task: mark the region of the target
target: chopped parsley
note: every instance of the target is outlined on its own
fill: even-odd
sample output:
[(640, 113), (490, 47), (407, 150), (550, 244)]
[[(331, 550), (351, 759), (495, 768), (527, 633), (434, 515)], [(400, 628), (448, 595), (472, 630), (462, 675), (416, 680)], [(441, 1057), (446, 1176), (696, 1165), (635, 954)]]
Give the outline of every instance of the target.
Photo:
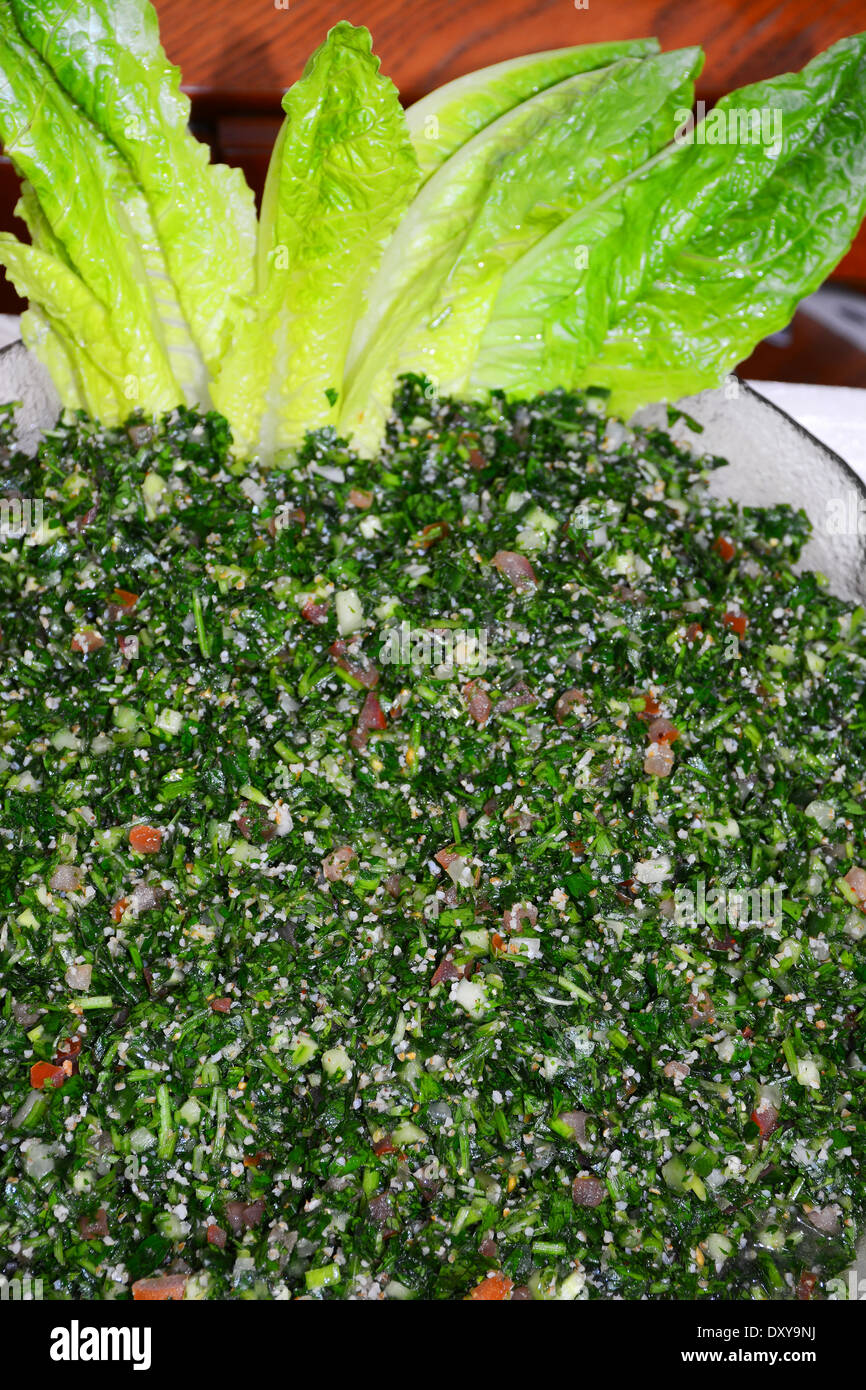
[(5, 494), (45, 500), (40, 527), (0, 544), (2, 572), (0, 1273), (40, 1277), (48, 1297), (296, 1298), (773, 1298), (841, 1296), (863, 1213), (864, 1116), (866, 663), (863, 610), (833, 598), (822, 576), (794, 571), (809, 521), (785, 506), (754, 510), (710, 498), (705, 477), (720, 461), (606, 418), (602, 396), (555, 393), (523, 404), (438, 401), (421, 378), (405, 379), (381, 455), (361, 460), (330, 432), (309, 436), (294, 471), (262, 472), (233, 460), (225, 421), (179, 409), (158, 425), (106, 431), (82, 416), (47, 433), (34, 461), (7, 447), (0, 474)]

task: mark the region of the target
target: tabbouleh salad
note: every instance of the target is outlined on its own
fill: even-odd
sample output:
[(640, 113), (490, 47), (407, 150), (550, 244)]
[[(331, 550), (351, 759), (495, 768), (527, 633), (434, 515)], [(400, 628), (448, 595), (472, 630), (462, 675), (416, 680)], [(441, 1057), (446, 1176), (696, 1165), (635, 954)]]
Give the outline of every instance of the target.
[(864, 610), (832, 597), (822, 576), (794, 571), (809, 522), (786, 506), (752, 510), (709, 497), (706, 474), (722, 461), (606, 417), (602, 394), (551, 393), (528, 403), (452, 404), (413, 376), (402, 382), (382, 452), (361, 460), (329, 429), (308, 437), (294, 471), (259, 472), (232, 459), (225, 420), (179, 408), (155, 426), (103, 429), (80, 414), (46, 433), (35, 461), (13, 450), (7, 413), (3, 495), (45, 499), (41, 526), (2, 542), (2, 909), (0, 1009), (0, 1274), (41, 1278), (46, 1299), (842, 1298), (863, 1212), (866, 961)]

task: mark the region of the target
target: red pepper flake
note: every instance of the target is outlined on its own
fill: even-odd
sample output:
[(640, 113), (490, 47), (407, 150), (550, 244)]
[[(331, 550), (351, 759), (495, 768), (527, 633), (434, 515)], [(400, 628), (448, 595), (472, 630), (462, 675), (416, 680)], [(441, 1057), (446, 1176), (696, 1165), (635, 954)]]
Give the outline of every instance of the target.
[(736, 553), (736, 548), (730, 539), (721, 535), (714, 540), (713, 549), (719, 554), (723, 561), (729, 563), (734, 557)]

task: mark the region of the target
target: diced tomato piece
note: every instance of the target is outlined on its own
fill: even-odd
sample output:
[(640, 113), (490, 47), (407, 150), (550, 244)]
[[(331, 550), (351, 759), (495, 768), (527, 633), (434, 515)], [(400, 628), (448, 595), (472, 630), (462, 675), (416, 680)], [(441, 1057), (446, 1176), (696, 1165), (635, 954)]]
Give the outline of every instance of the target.
[(107, 1237), (109, 1233), (106, 1210), (100, 1207), (92, 1218), (83, 1215), (78, 1218), (79, 1232), (84, 1240), (88, 1240)]
[(587, 702), (587, 698), (584, 692), (576, 688), (570, 688), (561, 694), (556, 702), (554, 712), (557, 723), (561, 726), (572, 713), (575, 708), (583, 712)]
[(760, 1131), (762, 1139), (765, 1139), (776, 1130), (779, 1124), (779, 1113), (771, 1104), (763, 1104), (751, 1112), (750, 1117)]
[(268, 843), (277, 834), (277, 825), (268, 815), (266, 808), (256, 804), (244, 802), (244, 812), (238, 817), (237, 824), (241, 835), (249, 842), (258, 845)]
[(67, 1059), (73, 1059), (80, 1055), (82, 1048), (82, 1040), (79, 1036), (63, 1038), (57, 1045), (57, 1058), (59, 1063)]
[(225, 1230), (215, 1223), (211, 1223), (207, 1228), (206, 1237), (208, 1243), (215, 1246), (220, 1249), (225, 1247), (227, 1237)]
[(723, 616), (723, 621), (724, 625), (732, 630), (740, 637), (744, 636), (748, 623), (748, 617), (744, 614), (736, 614), (732, 612), (725, 612)]
[(352, 655), (344, 639), (338, 639), (330, 646), (329, 651), (338, 666), (345, 671), (367, 689), (372, 690), (378, 685), (380, 672), (360, 651)]
[(83, 629), (73, 635), (70, 645), (71, 650), (85, 654), (96, 651), (105, 646), (105, 639), (94, 629)]
[(250, 1168), (258, 1168), (261, 1163), (271, 1158), (271, 1153), (265, 1150), (260, 1150), (254, 1154), (243, 1157), (243, 1166)]
[(445, 538), (449, 534), (450, 528), (448, 523), (443, 520), (435, 522), (425, 526), (421, 533), (420, 541), (423, 548), (428, 549), (438, 541)]
[(370, 508), (374, 499), (372, 492), (362, 489), (352, 488), (348, 495), (348, 501), (354, 506), (360, 509), (366, 510)]
[(166, 1275), (140, 1279), (132, 1284), (133, 1300), (138, 1301), (178, 1301), (183, 1299), (187, 1276), (180, 1274)]
[(68, 524), (70, 531), (74, 534), (79, 533), (93, 522), (97, 516), (98, 510), (97, 505), (93, 505), (84, 513), (72, 519)]
[(680, 736), (680, 731), (672, 722), (664, 718), (658, 718), (651, 723), (648, 730), (648, 736), (652, 742), (671, 744)]
[(276, 538), (280, 531), (292, 524), (298, 525), (304, 530), (306, 523), (306, 515), (303, 509), (283, 506), (268, 520), (267, 527), (269, 533), (272, 537)]
[(111, 596), (111, 601), (128, 611), (132, 611), (136, 606), (139, 600), (139, 595), (123, 589), (115, 589)]
[(508, 1299), (513, 1286), (513, 1281), (501, 1272), (497, 1271), (489, 1275), (474, 1288), (469, 1295), (469, 1299), (473, 1301), (503, 1301)]
[(373, 1152), (380, 1157), (397, 1152), (396, 1148), (392, 1142), (390, 1137), (386, 1137), (374, 1143)]
[(439, 964), (431, 980), (431, 988), (439, 984), (444, 981), (455, 981), (460, 979), (460, 972), (454, 964), (453, 961), (446, 956)]
[(308, 622), (318, 625), (324, 624), (327, 620), (327, 616), (328, 612), (327, 605), (314, 603), (308, 600), (300, 609), (301, 616)]
[(387, 720), (377, 696), (371, 692), (366, 698), (359, 714), (357, 723), (350, 737), (351, 744), (357, 749), (363, 749), (366, 745), (370, 730), (384, 730), (387, 726)]
[(132, 827), (129, 833), (129, 842), (133, 850), (142, 854), (154, 854), (160, 850), (162, 842), (162, 830), (145, 824), (141, 824)]
[(30, 1084), (32, 1088), (40, 1090), (47, 1089), (55, 1089), (61, 1087), (67, 1079), (69, 1073), (60, 1065), (43, 1061), (33, 1064), (30, 1071)]
[(212, 1011), (219, 1013), (226, 1014), (231, 1011), (232, 1001), (229, 997), (221, 997), (210, 1000), (210, 1007)]
[(491, 564), (510, 581), (518, 593), (526, 593), (537, 588), (538, 580), (530, 561), (523, 555), (518, 552), (499, 550), (492, 557)]
[(736, 551), (734, 544), (726, 536), (718, 536), (713, 544), (713, 548), (727, 564), (734, 558)]
[(111, 916), (114, 922), (119, 922), (122, 918), (130, 900), (127, 898), (121, 898), (111, 907)]
[(656, 698), (648, 692), (641, 697), (643, 700), (643, 709), (638, 713), (638, 717), (643, 719), (648, 718), (652, 719), (658, 716), (661, 712), (659, 704)]
[(462, 693), (467, 702), (470, 716), (477, 724), (484, 724), (490, 716), (493, 706), (491, 699), (478, 681), (472, 680), (464, 684)]
[(355, 852), (351, 846), (345, 845), (332, 851), (322, 860), (322, 870), (325, 878), (330, 882), (337, 882), (342, 880), (346, 875), (353, 861), (356, 857)]
[(797, 1292), (797, 1298), (801, 1301), (810, 1301), (816, 1285), (818, 1281), (818, 1276), (814, 1272), (808, 1271), (804, 1271), (800, 1277)]

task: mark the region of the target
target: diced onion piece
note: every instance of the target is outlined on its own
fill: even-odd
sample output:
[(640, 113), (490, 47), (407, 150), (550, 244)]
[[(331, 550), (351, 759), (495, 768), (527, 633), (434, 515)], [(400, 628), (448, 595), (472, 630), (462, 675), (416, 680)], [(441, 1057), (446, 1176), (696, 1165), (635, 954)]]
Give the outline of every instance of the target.
[(364, 613), (360, 598), (355, 590), (349, 589), (336, 592), (335, 600), (338, 629), (341, 636), (347, 636), (359, 630), (364, 625)]

